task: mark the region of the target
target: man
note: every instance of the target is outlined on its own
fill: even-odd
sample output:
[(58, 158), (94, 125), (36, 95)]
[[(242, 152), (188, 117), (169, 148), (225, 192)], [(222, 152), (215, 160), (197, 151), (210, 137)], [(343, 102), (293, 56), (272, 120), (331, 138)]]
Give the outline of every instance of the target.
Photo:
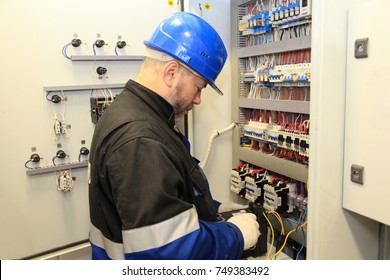
[(217, 221), (217, 210), (234, 210), (235, 204), (220, 204), (212, 199), (205, 176), (194, 158), (189, 154), (189, 141), (175, 128), (175, 118), (186, 114), (193, 106), (201, 103), (201, 92), (208, 84), (222, 94), (214, 83), (226, 60), (227, 54), (222, 40), (213, 28), (202, 19), (190, 13), (178, 12), (165, 19), (158, 27), (150, 39), (144, 42), (147, 48), (143, 64), (135, 80), (129, 80), (123, 91), (106, 111), (96, 126), (91, 148), (90, 161), (90, 187), (89, 194), (91, 225), (90, 238), (93, 259), (238, 259), (243, 251), (255, 245), (260, 234), (254, 214), (242, 214), (225, 221)]

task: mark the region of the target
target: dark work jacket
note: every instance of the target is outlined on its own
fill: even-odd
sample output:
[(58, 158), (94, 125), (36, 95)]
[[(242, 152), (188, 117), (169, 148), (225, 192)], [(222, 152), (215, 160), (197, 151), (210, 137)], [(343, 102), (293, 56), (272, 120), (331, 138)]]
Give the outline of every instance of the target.
[(217, 259), (235, 259), (241, 255), (243, 244), (242, 235), (236, 226), (230, 223), (217, 221), (216, 213), (206, 179), (202, 171), (189, 152), (185, 137), (174, 129), (174, 114), (172, 106), (157, 94), (130, 79), (123, 91), (109, 107), (97, 123), (91, 145), (90, 162), (90, 178), (89, 197), (91, 226), (90, 239), (93, 251), (93, 258), (100, 259)]

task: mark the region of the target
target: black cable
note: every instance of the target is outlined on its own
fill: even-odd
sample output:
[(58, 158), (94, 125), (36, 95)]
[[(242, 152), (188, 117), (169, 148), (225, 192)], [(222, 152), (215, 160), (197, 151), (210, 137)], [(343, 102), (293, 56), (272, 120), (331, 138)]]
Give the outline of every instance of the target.
[(46, 99), (49, 101), (52, 101), (51, 97), (49, 100), (48, 95), (52, 92), (48, 91), (46, 95)]
[(55, 160), (57, 157), (57, 155), (53, 157), (52, 162), (54, 166), (56, 166), (55, 161)]
[(26, 165), (29, 163), (33, 161), (31, 159), (25, 162), (25, 167), (29, 169), (33, 169), (33, 168)]

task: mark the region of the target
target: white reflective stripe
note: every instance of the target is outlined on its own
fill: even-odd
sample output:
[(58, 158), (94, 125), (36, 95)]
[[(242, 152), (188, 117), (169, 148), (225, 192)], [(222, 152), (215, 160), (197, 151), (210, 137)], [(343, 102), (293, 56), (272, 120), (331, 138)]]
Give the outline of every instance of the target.
[(105, 250), (107, 254), (111, 259), (122, 260), (124, 259), (124, 255), (123, 244), (121, 243), (116, 243), (104, 237), (100, 230), (95, 227), (95, 226), (91, 224), (90, 229), (90, 241), (95, 245)]
[(194, 205), (193, 208), (187, 210), (169, 219), (156, 224), (130, 230), (123, 231), (123, 236), (125, 253), (132, 253), (161, 247), (198, 229), (199, 229), (199, 225), (198, 216)]

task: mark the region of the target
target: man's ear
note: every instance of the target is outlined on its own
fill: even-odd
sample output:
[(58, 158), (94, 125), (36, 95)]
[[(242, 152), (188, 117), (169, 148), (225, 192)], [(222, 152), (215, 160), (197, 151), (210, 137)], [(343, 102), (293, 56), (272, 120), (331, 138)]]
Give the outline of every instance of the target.
[(163, 71), (163, 75), (164, 81), (168, 87), (172, 87), (174, 84), (175, 80), (177, 80), (177, 77), (179, 73), (180, 69), (179, 63), (177, 61), (171, 60), (173, 61), (169, 61), (165, 66)]

